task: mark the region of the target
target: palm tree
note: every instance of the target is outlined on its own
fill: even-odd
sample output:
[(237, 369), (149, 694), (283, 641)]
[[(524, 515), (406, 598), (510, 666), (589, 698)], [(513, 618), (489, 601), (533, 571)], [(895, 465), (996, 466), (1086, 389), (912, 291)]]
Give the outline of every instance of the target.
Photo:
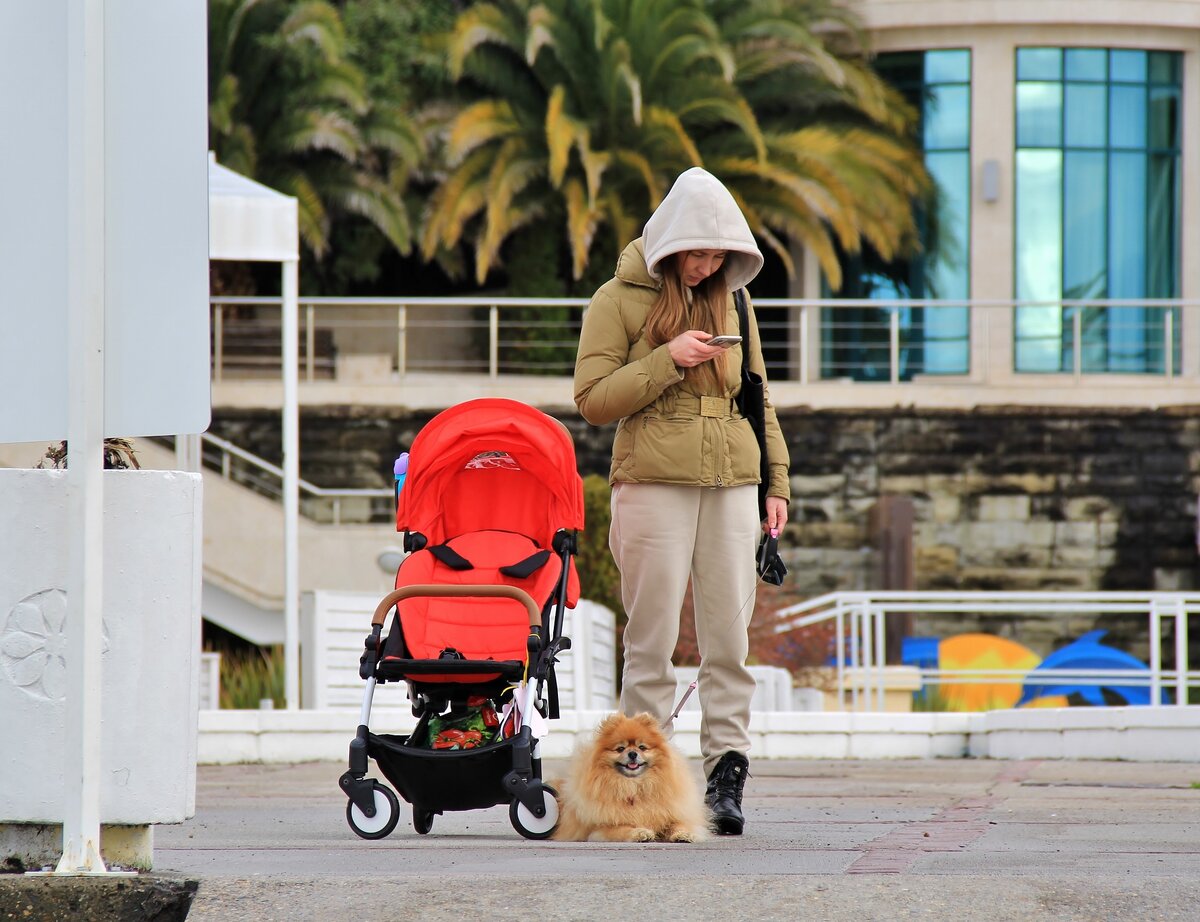
[(471, 6), (460, 15), (446, 45), (451, 72), (468, 97), (447, 127), (444, 171), (425, 215), (420, 244), (427, 259), (466, 242), (474, 247), (477, 282), (500, 262), (504, 244), (525, 227), (558, 228), (569, 249), (571, 277), (580, 278), (602, 228), (618, 246), (637, 234), (646, 215), (660, 202), (674, 176), (691, 165), (707, 166), (727, 182), (758, 235), (792, 268), (788, 241), (799, 240), (812, 248), (832, 281), (841, 277), (833, 240), (852, 253), (867, 239), (883, 253), (893, 253), (916, 240), (910, 200), (926, 186), (919, 153), (907, 134), (913, 113), (871, 73), (855, 39), (854, 20), (824, 0), (543, 0), (496, 0)]
[(914, 249), (919, 241), (913, 206), (933, 191), (913, 131), (917, 115), (903, 97), (870, 69), (864, 32), (854, 14), (836, 0), (708, 0), (708, 7), (733, 48), (737, 66), (736, 85), (759, 118), (767, 143), (768, 157), (755, 159), (744, 140), (728, 133), (708, 139), (709, 167), (728, 181), (756, 233), (793, 269), (786, 239), (797, 239), (814, 251), (833, 289), (841, 287), (839, 249), (852, 255), (861, 251), (864, 239), (885, 262)]
[(318, 261), (329, 254), (331, 227), (346, 215), (363, 219), (404, 254), (412, 248), (412, 228), (403, 197), (409, 171), (424, 155), (420, 137), (398, 106), (368, 96), (364, 74), (346, 55), (346, 36), (338, 9), (324, 0), (210, 0), (209, 37), (210, 146), (223, 164), (297, 198), (301, 241)]

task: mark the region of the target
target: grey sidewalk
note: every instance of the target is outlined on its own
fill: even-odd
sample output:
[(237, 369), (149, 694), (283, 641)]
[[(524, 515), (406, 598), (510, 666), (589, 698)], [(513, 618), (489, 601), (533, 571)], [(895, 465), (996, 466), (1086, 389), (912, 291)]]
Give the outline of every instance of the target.
[(201, 887), (188, 920), (428, 920), (533, 916), (585, 920), (620, 917), (692, 920), (787, 919), (1180, 920), (1200, 919), (1200, 766), (1182, 763), (951, 760), (848, 762), (759, 760), (747, 787), (747, 834), (694, 845), (627, 845), (548, 843), (523, 840), (510, 826), (506, 807), (438, 816), (428, 837), (415, 834), (405, 804), (402, 822), (387, 840), (359, 840), (345, 823), (345, 799), (336, 786), (341, 764), (213, 766), (200, 768), (196, 818), (181, 826), (156, 829), (156, 871), (199, 878)]

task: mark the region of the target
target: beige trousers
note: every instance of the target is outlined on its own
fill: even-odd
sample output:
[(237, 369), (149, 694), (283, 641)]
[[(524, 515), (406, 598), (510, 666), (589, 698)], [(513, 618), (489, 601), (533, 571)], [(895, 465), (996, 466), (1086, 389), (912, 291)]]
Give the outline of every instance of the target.
[(628, 714), (646, 711), (663, 721), (670, 715), (676, 701), (676, 679), (671, 659), (678, 639), (679, 617), (689, 577), (692, 581), (700, 665), (697, 691), (702, 712), (700, 738), (706, 778), (725, 751), (748, 754), (750, 706), (756, 683), (745, 667), (748, 650), (748, 628), (754, 607), (756, 584), (754, 553), (760, 528), (755, 485), (715, 488), (672, 485), (618, 483), (612, 488), (610, 546), (622, 578), (622, 600), (629, 620), (624, 633), (624, 663), (620, 709)]

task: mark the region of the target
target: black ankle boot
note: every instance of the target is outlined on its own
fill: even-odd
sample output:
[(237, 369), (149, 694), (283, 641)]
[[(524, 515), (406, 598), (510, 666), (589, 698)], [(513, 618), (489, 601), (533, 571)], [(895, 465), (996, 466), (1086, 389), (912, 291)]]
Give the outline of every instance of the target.
[(741, 835), (745, 822), (741, 807), (743, 790), (748, 770), (748, 759), (736, 751), (729, 751), (723, 755), (709, 776), (706, 794), (706, 800), (713, 813), (717, 833), (723, 835)]

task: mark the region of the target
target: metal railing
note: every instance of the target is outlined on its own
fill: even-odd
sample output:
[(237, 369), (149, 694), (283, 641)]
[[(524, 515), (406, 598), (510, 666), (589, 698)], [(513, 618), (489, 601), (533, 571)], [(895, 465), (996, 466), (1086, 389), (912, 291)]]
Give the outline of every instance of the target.
[[(884, 709), (885, 673), (885, 621), (890, 616), (954, 615), (1061, 616), (1124, 616), (1145, 619), (1150, 660), (1146, 669), (1105, 668), (1016, 670), (996, 669), (945, 669), (927, 666), (919, 667), (923, 685), (1031, 682), (1040, 685), (1064, 682), (1074, 686), (1149, 688), (1150, 705), (1159, 705), (1164, 691), (1173, 690), (1176, 705), (1188, 704), (1190, 689), (1200, 687), (1200, 671), (1190, 669), (1188, 655), (1188, 618), (1200, 616), (1200, 593), (1154, 592), (975, 592), (853, 591), (828, 594), (777, 611), (776, 632), (781, 634), (815, 625), (832, 623), (834, 634), (834, 670), (838, 702), (850, 701), (851, 710)], [(1173, 668), (1164, 667), (1164, 646), (1170, 641)]]
[[(1021, 301), (1013, 300), (921, 300), (759, 299), (755, 301), (771, 380), (807, 383), (835, 380), (900, 384), (919, 378), (923, 383), (1006, 380), (1044, 376), (1075, 383), (1128, 380), (1129, 374), (1156, 378), (1165, 384), (1194, 383), (1197, 371), (1185, 368), (1184, 356), (1197, 351), (1183, 334), (1200, 301), (1178, 299)], [(586, 299), (392, 297), (388, 298), (302, 298), (299, 303), (300, 339), (296, 352), (303, 380), (354, 375), (354, 360), (368, 358), (375, 364), (358, 372), (402, 378), (413, 373), (534, 374), (570, 375)], [(216, 297), (212, 298), (213, 380), (278, 372), (280, 353), (279, 297)]]
[[(299, 482), (300, 514), (317, 522), (336, 525), (386, 522), (393, 521), (395, 516), (394, 491), (383, 488), (370, 489), (322, 488), (300, 478)], [(201, 437), (202, 443), (201, 456), (203, 466), (220, 474), (223, 478), (239, 484), (273, 500), (281, 500), (283, 493), (283, 468), (214, 435), (205, 432)]]

